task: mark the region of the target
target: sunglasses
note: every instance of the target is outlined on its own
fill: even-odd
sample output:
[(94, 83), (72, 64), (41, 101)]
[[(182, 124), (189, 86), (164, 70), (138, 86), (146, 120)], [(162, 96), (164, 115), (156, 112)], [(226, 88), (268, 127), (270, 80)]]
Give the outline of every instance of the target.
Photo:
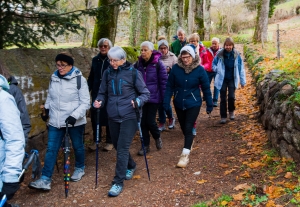
[(99, 45), (99, 48), (108, 48), (110, 46), (106, 45)]

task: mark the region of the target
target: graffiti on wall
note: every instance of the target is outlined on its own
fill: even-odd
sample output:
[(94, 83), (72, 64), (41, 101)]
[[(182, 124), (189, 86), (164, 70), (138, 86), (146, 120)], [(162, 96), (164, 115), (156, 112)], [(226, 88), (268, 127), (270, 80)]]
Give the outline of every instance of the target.
[(32, 77), (28, 76), (15, 76), (15, 77), (18, 82), (18, 86), (24, 91), (28, 91), (23, 94), (27, 105), (33, 104), (31, 105), (38, 104), (39, 104), (45, 101), (47, 97), (47, 94), (48, 90), (44, 90), (34, 91), (28, 90), (34, 87), (34, 84), (32, 80)]

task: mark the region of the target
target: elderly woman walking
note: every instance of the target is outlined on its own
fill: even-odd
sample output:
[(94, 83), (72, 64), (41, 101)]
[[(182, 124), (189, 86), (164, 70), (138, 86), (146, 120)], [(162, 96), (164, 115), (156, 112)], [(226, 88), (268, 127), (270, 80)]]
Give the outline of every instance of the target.
[[(221, 119), (220, 123), (225, 124), (227, 120), (227, 100), (228, 102), (228, 106), (229, 116), (231, 120), (235, 119), (234, 111), (235, 109), (235, 91), (238, 86), (239, 80), (242, 88), (246, 85), (246, 79), (243, 61), (238, 51), (234, 47), (234, 43), (232, 38), (226, 38), (224, 45), (224, 49), (221, 50), (214, 59), (212, 64), (213, 70), (216, 74), (215, 81), (215, 86), (220, 92), (220, 113)], [(228, 95), (226, 94), (228, 90)]]
[(48, 93), (45, 105), (45, 110), (46, 114), (41, 116), (44, 121), (46, 121), (50, 118), (48, 124), (48, 143), (41, 178), (33, 182), (28, 185), (29, 188), (44, 190), (51, 190), (51, 179), (56, 161), (57, 155), (62, 143), (62, 140), (66, 131), (66, 125), (68, 124), (68, 130), (72, 143), (75, 154), (75, 169), (73, 174), (71, 177), (71, 181), (75, 182), (81, 180), (85, 173), (84, 171), (85, 165), (85, 151), (83, 141), (83, 135), (86, 122), (86, 112), (90, 107), (90, 96), (86, 79), (82, 75), (81, 71), (76, 67), (74, 65), (74, 60), (70, 54), (66, 53), (61, 53), (56, 56), (55, 60), (57, 69), (51, 77)]
[[(144, 140), (145, 150), (148, 153), (150, 150), (150, 132), (155, 141), (156, 147), (158, 150), (162, 148), (162, 140), (160, 136), (160, 132), (157, 125), (156, 120), (156, 114), (159, 106), (162, 102), (166, 86), (167, 78), (168, 78), (165, 65), (160, 61), (161, 53), (155, 50), (153, 43), (146, 41), (141, 44), (141, 55), (138, 60), (134, 65), (135, 68), (139, 70), (142, 74), (145, 82), (150, 93), (150, 98), (148, 102), (143, 106), (143, 111), (141, 123), (141, 127)], [(138, 151), (138, 155), (143, 155), (143, 150), (142, 148)]]
[(192, 133), (192, 129), (195, 122), (199, 114), (202, 103), (202, 98), (201, 98), (199, 85), (201, 85), (201, 89), (206, 97), (206, 109), (207, 113), (211, 113), (213, 109), (212, 100), (209, 81), (205, 71), (203, 67), (199, 65), (199, 56), (195, 52), (192, 46), (188, 45), (181, 49), (180, 54), (178, 58), (178, 63), (173, 66), (168, 79), (167, 86), (163, 103), (164, 107), (168, 109), (171, 99), (172, 95), (175, 93), (173, 101), (178, 120), (180, 124), (184, 137), (184, 145), (177, 167), (186, 167), (189, 161), (189, 156), (192, 146), (194, 137)]
[(108, 196), (115, 197), (119, 195), (123, 190), (124, 180), (131, 180), (136, 169), (136, 164), (132, 158), (129, 151), (130, 146), (136, 131), (137, 131), (137, 119), (135, 111), (134, 99), (140, 108), (148, 101), (150, 94), (145, 84), (141, 73), (134, 69), (130, 63), (126, 61), (126, 52), (120, 47), (113, 47), (108, 51), (108, 56), (110, 60), (110, 66), (105, 72), (103, 78), (98, 94), (94, 103), (95, 108), (103, 107), (106, 102), (111, 136), (114, 147), (117, 151), (117, 160), (114, 179), (113, 178), (112, 186), (108, 193)]
[[(164, 64), (166, 67), (167, 73), (169, 74), (171, 69), (177, 62), (177, 58), (175, 54), (169, 51), (169, 46), (168, 42), (164, 39), (162, 39), (158, 41), (158, 50), (160, 51), (162, 55), (161, 55), (160, 59)], [(159, 117), (159, 130), (161, 131), (165, 130), (166, 114), (169, 120), (169, 124), (168, 127), (169, 129), (173, 129), (175, 126), (175, 117), (174, 117), (172, 112), (172, 108), (171, 103), (169, 108), (165, 110), (163, 107), (163, 105), (162, 103), (159, 107), (158, 111)]]

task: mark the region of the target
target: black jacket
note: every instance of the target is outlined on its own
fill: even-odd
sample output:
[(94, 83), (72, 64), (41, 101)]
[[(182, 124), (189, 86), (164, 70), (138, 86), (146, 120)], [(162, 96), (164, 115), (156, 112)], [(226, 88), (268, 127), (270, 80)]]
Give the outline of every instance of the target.
[(92, 99), (92, 103), (96, 99), (98, 92), (103, 76), (104, 71), (107, 69), (110, 64), (107, 56), (102, 56), (100, 53), (92, 59), (92, 64), (89, 76), (87, 81), (88, 83), (89, 90), (91, 93)]
[(17, 86), (18, 84), (17, 80), (13, 77), (15, 76), (11, 76), (8, 80), (10, 87), (9, 92), (14, 98), (18, 108), (20, 112), (20, 116), (24, 134), (26, 143), (27, 143), (28, 139), (28, 135), (31, 129), (31, 127), (29, 115), (26, 107), (26, 103), (23, 95), (21, 89)]

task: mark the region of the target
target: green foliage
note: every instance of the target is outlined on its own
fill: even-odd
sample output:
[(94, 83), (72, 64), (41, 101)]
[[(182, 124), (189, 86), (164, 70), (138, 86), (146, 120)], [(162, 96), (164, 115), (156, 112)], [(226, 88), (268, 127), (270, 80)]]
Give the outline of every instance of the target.
[(269, 13), (269, 17), (270, 19), (273, 15), (276, 7), (275, 6), (276, 4), (280, 2), (280, 0), (270, 0), (269, 8), (270, 7)]
[(207, 48), (211, 47), (211, 41), (202, 41), (203, 45)]
[(186, 18), (187, 20), (188, 15), (189, 1), (190, 0), (184, 0), (184, 18)]
[(253, 206), (257, 206), (257, 205), (265, 203), (268, 199), (268, 196), (265, 194), (259, 194), (256, 192), (256, 188), (254, 185), (250, 188), (252, 189), (247, 190), (247, 192), (244, 199), (243, 198), (242, 204), (244, 205)]
[(139, 52), (139, 48), (135, 47), (131, 47), (129, 46), (127, 47), (122, 47), (127, 54), (127, 60), (132, 63), (136, 62), (140, 53)]
[(191, 207), (207, 207), (209, 206), (205, 203), (198, 203), (200, 204), (196, 204)]
[[(42, 0), (38, 1), (34, 0), (3, 0), (0, 4), (0, 49), (1, 49), (13, 46), (22, 47), (29, 47), (38, 48), (43, 43), (50, 40), (55, 43), (55, 37), (61, 35), (65, 35), (69, 33), (78, 33), (79, 31), (84, 29), (80, 24), (80, 15), (87, 15), (94, 16), (99, 12), (106, 13), (107, 11), (105, 7), (100, 7), (84, 10), (76, 10), (68, 12), (60, 13), (57, 6), (58, 1), (54, 1)], [(128, 0), (117, 0), (115, 4), (125, 5)]]
[(222, 195), (215, 200), (211, 202), (210, 203), (212, 204), (208, 204), (208, 202), (202, 202), (194, 205), (191, 207), (206, 207), (210, 206), (217, 207), (222, 207), (224, 206), (224, 202), (227, 203), (231, 202), (233, 200), (232, 196), (224, 194)]

